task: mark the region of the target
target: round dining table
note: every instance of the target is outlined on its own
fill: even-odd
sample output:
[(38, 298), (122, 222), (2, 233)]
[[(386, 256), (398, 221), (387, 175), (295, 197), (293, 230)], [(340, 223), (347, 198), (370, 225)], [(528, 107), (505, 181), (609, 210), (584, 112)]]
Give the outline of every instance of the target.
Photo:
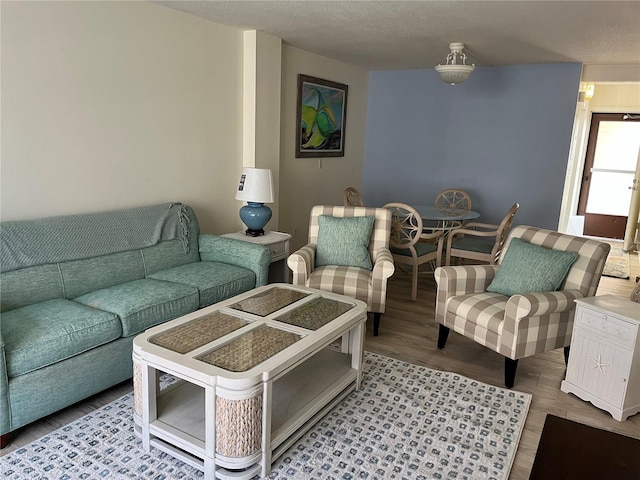
[(447, 232), (448, 231), (455, 228), (459, 228), (464, 222), (476, 219), (480, 217), (480, 213), (472, 210), (466, 210), (458, 212), (446, 212), (432, 205), (419, 205), (414, 207), (420, 215), (423, 221), (427, 223), (425, 230), (435, 231), (440, 230)]

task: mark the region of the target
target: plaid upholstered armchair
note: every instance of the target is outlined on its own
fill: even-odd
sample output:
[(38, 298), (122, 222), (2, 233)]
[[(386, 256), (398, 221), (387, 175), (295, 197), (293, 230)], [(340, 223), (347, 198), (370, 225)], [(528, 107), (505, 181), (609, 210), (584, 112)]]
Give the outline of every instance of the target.
[(505, 357), (505, 385), (511, 389), (514, 383), (518, 359), (565, 346), (566, 361), (572, 333), (576, 299), (595, 295), (610, 247), (607, 243), (527, 226), (517, 226), (511, 232), (496, 265), (447, 266), (436, 269), (435, 278), (437, 283), (436, 320), (440, 325), (438, 348), (444, 348), (450, 329), (497, 352)]
[(308, 244), (289, 256), (287, 263), (293, 274), (293, 284), (306, 286), (349, 296), (367, 302), (368, 311), (374, 313), (374, 335), (378, 335), (381, 314), (385, 312), (387, 280), (394, 272), (394, 263), (389, 247), (391, 223), (391, 211), (382, 208), (329, 206), (322, 205), (313, 207), (310, 216)]

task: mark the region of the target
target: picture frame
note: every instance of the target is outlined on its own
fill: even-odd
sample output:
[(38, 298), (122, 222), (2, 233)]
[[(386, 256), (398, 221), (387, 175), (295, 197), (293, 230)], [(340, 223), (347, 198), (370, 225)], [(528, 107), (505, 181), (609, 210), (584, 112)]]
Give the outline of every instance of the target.
[(348, 89), (348, 85), (343, 84), (306, 75), (298, 74), (298, 80), (296, 141), (295, 154), (296, 158), (343, 157), (345, 149), (345, 135)]

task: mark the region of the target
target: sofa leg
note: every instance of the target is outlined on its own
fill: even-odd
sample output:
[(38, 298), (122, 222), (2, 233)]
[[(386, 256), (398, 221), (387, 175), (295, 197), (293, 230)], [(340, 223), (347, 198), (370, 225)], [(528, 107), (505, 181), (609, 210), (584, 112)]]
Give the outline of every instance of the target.
[(450, 328), (445, 326), (441, 324), (439, 324), (439, 330), (437, 344), (438, 349), (443, 349), (447, 341), (450, 330)]
[(374, 312), (374, 336), (378, 336), (379, 332), (379, 328), (381, 316), (381, 313), (379, 312)]
[(516, 360), (505, 357), (505, 386), (508, 388), (512, 388), (514, 384), (516, 371), (518, 362), (517, 358)]
[(568, 366), (568, 363), (570, 351), (570, 346), (565, 346), (564, 349), (564, 354), (565, 366)]
[(9, 433), (7, 433), (0, 436), (0, 449), (3, 449), (8, 446), (9, 442)]

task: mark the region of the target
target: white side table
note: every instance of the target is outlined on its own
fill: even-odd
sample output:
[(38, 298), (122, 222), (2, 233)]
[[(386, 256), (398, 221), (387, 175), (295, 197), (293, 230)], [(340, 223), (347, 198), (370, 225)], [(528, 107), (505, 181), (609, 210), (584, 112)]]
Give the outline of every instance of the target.
[(289, 270), (286, 262), (290, 252), (290, 239), (293, 237), (287, 233), (272, 231), (266, 231), (264, 235), (255, 237), (247, 235), (243, 231), (239, 232), (224, 234), (222, 236), (253, 243), (268, 246), (271, 251), (272, 255), (271, 263), (269, 271), (269, 283), (289, 282)]
[(576, 300), (577, 305), (566, 377), (561, 386), (562, 391), (574, 394), (611, 414), (616, 420), (621, 421), (640, 411), (640, 305), (620, 297), (605, 295)]

